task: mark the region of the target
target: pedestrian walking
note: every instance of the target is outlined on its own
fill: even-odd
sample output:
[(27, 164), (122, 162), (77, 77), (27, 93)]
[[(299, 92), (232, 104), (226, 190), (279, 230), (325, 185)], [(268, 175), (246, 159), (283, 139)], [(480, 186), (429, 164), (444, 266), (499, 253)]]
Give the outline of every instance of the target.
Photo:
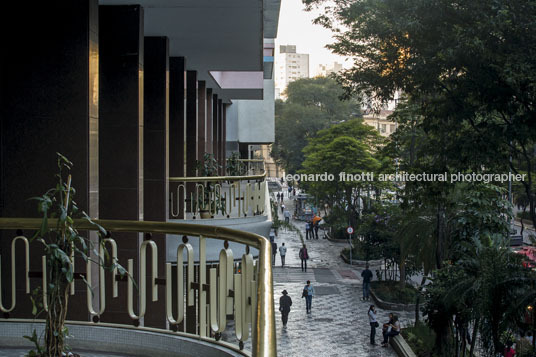
[(305, 244), (302, 245), (304, 246), (300, 249), (299, 254), (299, 256), (301, 260), (301, 265), (302, 273), (304, 270), (304, 266), (305, 268), (305, 272), (307, 272), (307, 261), (309, 258), (308, 252)]
[(373, 276), (373, 274), (369, 269), (369, 265), (367, 262), (366, 267), (366, 268), (361, 274), (362, 279), (363, 277), (363, 300), (370, 300), (370, 283)]
[(383, 331), (382, 330), (383, 338), (382, 347), (387, 347), (388, 343), (389, 337), (393, 337), (399, 334), (400, 332), (400, 324), (398, 320), (398, 316), (394, 315), (390, 312), (389, 317), (390, 319), (388, 323), (384, 324)]
[(284, 213), (285, 205), (283, 204), (281, 204), (281, 212)]
[(285, 219), (285, 223), (290, 223), (290, 219), (291, 215), (289, 211), (287, 210), (289, 209), (285, 209), (283, 213), (283, 215)]
[(292, 188), (293, 190), (292, 186), (289, 186), (288, 189), (288, 196), (289, 200), (291, 198)]
[(271, 241), (272, 255), (272, 265), (275, 265), (277, 250), (277, 243), (276, 245), (275, 241)]
[(379, 324), (376, 319), (376, 310), (374, 305), (370, 305), (368, 312), (368, 316), (371, 329), (370, 336), (370, 343), (373, 345), (377, 344), (375, 342), (376, 329), (379, 325)]
[(281, 261), (283, 268), (285, 265), (285, 258), (287, 250), (286, 246), (285, 248), (285, 243), (282, 243), (281, 247), (279, 247), (280, 257), (281, 257)]
[(277, 202), (281, 201), (280, 200), (280, 194), (278, 191), (276, 198), (277, 196)]
[[(308, 221), (306, 221), (305, 228), (306, 236), (306, 240), (308, 240), (310, 235), (310, 227), (311, 223)], [(312, 237), (311, 238), (312, 240)]]
[(286, 328), (288, 320), (288, 316), (290, 311), (290, 307), (292, 306), (292, 300), (289, 295), (288, 297), (288, 292), (285, 290), (283, 290), (282, 293), (283, 294), (280, 298), (279, 302), (280, 304), (279, 311), (280, 311), (282, 315), (282, 319), (283, 327)]
[(306, 313), (311, 313), (312, 303), (312, 299), (314, 296), (314, 288), (311, 284), (309, 279), (304, 287), (302, 294), (302, 298), (306, 298)]
[(284, 194), (282, 190), (281, 194), (280, 199), (281, 204), (283, 204)]
[(296, 194), (296, 190), (297, 189), (293, 188), (293, 195), (295, 198)]

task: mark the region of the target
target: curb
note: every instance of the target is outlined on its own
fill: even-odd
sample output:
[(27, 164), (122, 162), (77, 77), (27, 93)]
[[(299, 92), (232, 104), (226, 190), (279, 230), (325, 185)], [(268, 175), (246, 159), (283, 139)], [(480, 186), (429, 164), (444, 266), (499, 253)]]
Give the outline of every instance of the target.
[[(367, 261), (352, 259), (352, 266), (356, 266), (365, 267), (367, 263), (371, 266), (381, 265), (381, 264), (383, 261), (383, 259), (377, 260), (371, 260)], [(348, 258), (342, 254), (342, 252), (341, 251), (340, 256), (345, 263), (350, 264), (350, 262)]]
[(389, 339), (390, 344), (393, 349), (397, 354), (400, 357), (416, 357), (416, 354), (414, 352), (405, 340), (401, 334), (399, 334)]
[(382, 300), (378, 297), (376, 295), (371, 286), (370, 290), (370, 294), (378, 307), (385, 310), (402, 311), (415, 311), (416, 305), (414, 304), (400, 304), (388, 302)]
[(336, 239), (331, 237), (331, 233), (327, 231), (326, 236), (329, 241), (340, 243), (346, 243), (349, 241), (346, 239)]

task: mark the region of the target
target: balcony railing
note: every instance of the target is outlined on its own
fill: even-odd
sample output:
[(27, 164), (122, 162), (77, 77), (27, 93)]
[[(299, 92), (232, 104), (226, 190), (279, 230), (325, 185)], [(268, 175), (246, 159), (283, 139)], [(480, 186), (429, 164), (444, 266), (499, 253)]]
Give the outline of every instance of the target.
[(245, 168), (248, 175), (259, 175), (264, 173), (265, 171), (265, 160), (263, 159), (239, 159), (238, 161), (245, 165)]
[(268, 194), (264, 171), (262, 174), (246, 176), (187, 177), (170, 177), (170, 218), (174, 219), (223, 218), (235, 218), (248, 217), (265, 214)]
[[(165, 305), (165, 316), (161, 316), (168, 326), (166, 332), (175, 331), (185, 318), (184, 306), (197, 306), (199, 313), (195, 315), (196, 334), (181, 332), (172, 332), (182, 336), (195, 336), (201, 340), (217, 344), (222, 332), (226, 329), (229, 316), (234, 318), (234, 334), (241, 350), (252, 335), (252, 356), (276, 356), (275, 324), (270, 245), (266, 239), (258, 235), (222, 227), (189, 224), (158, 222), (95, 220), (109, 233), (103, 242), (111, 247), (111, 258), (117, 259), (118, 245), (114, 239), (114, 232), (129, 232), (182, 235), (184, 240), (177, 250), (177, 275), (172, 277), (172, 263), (166, 263), (164, 272), (158, 270), (158, 245), (153, 239), (145, 239), (140, 246), (140, 256), (128, 259), (129, 276), (139, 278), (120, 279), (116, 271), (108, 273), (97, 267), (99, 279), (91, 275), (95, 265), (89, 261), (84, 272), (74, 272), (78, 276), (83, 277), (89, 284), (87, 288), (87, 311), (91, 317), (89, 324), (107, 326), (97, 318), (106, 312), (105, 302), (118, 297), (118, 284), (127, 284), (127, 305), (123, 307), (136, 328), (142, 329), (143, 318), (155, 312), (147, 308), (146, 294), (149, 290), (153, 302), (158, 301)], [(0, 290), (0, 309), (5, 315), (11, 312), (16, 313), (22, 297), (16, 295), (17, 278), (23, 276), (26, 295), (36, 284), (32, 277), (40, 280), (38, 286), (42, 287), (43, 301), (46, 301), (47, 288), (45, 256), (42, 256), (41, 272), (29, 271), (31, 260), (37, 254), (30, 254), (30, 248), (41, 252), (40, 241), (31, 242), (20, 233), (13, 238), (11, 245), (11, 266), (0, 264), (0, 268), (9, 270), (12, 278), (10, 285), (0, 282), (0, 287), (6, 290), (4, 296), (11, 296), (11, 304), (5, 307)], [(0, 230), (38, 230), (42, 219), (19, 218), (0, 218)], [(223, 244), (219, 254), (218, 268), (208, 266), (207, 276), (206, 247), (207, 238), (219, 239)], [(238, 265), (227, 242), (241, 243), (247, 247)], [(75, 222), (77, 229), (90, 231), (96, 229), (86, 221), (80, 220)], [(187, 237), (199, 237), (199, 247), (196, 255)], [(259, 250), (258, 259), (254, 259), (248, 248), (253, 246)], [(15, 256), (15, 247), (21, 245), (24, 249), (25, 255)], [(105, 282), (110, 274), (112, 291), (105, 290)], [(92, 289), (100, 298), (96, 308), (92, 299)], [(157, 285), (165, 285), (165, 296), (159, 296)], [(147, 267), (147, 247), (150, 251), (152, 265)], [(194, 274), (194, 262), (197, 258), (198, 274)], [(134, 263), (141, 268), (135, 274)], [(186, 252), (187, 262), (183, 262), (183, 252)], [(24, 275), (17, 273), (18, 269), (24, 269)], [(54, 220), (49, 220), (50, 226), (55, 226)], [(70, 294), (75, 294), (74, 285)]]

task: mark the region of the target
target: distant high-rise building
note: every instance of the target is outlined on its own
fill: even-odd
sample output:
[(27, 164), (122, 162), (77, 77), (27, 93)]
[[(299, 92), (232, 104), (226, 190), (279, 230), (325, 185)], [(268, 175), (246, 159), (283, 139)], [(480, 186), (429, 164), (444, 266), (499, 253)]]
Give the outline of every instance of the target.
[(324, 76), (324, 77), (329, 75), (332, 73), (336, 73), (342, 70), (342, 64), (338, 63), (339, 62), (335, 62), (331, 65), (329, 65), (319, 64), (315, 72), (315, 76)]
[(296, 53), (296, 45), (280, 45), (276, 52), (275, 63), (275, 84), (276, 98), (284, 98), (283, 93), (286, 89), (289, 83), (301, 78), (309, 78), (309, 54)]

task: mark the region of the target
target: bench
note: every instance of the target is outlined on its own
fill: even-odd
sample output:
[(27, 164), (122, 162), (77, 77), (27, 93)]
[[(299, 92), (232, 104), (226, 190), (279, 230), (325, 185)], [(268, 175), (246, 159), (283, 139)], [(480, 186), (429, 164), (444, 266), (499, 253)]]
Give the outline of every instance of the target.
[(391, 347), (392, 347), (399, 357), (416, 357), (416, 355), (411, 348), (400, 334), (389, 339)]

